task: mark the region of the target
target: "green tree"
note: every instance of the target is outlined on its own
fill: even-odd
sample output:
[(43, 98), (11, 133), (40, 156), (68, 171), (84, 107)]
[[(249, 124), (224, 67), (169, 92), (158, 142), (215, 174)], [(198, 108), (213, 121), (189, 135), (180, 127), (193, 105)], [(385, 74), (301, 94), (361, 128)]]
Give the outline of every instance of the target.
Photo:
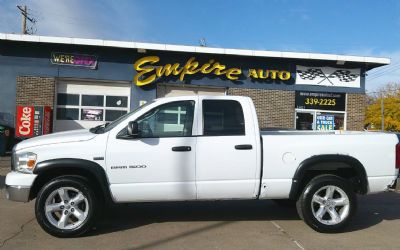
[(366, 126), (369, 125), (371, 129), (375, 129), (377, 130), (381, 129), (381, 123), (382, 119), (381, 110), (381, 104), (382, 98), (384, 103), (384, 131), (400, 131), (400, 84), (394, 83), (389, 83), (379, 89), (371, 94), (368, 95), (367, 100), (367, 105), (365, 122)]

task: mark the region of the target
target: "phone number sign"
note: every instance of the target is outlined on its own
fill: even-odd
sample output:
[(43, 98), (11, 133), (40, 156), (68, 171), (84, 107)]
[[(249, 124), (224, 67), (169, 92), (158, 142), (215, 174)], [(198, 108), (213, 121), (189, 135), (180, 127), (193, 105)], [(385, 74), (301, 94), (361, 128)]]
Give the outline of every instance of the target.
[(296, 108), (301, 109), (313, 109), (322, 110), (341, 111), (345, 111), (345, 107), (346, 97), (345, 93), (334, 93), (318, 92), (314, 92), (296, 91), (295, 96), (295, 104)]

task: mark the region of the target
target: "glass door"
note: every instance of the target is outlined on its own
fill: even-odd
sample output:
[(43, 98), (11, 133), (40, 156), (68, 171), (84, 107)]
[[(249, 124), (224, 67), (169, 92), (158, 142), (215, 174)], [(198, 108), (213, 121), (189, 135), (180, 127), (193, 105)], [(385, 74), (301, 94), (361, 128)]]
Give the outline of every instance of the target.
[(315, 112), (310, 112), (296, 111), (296, 130), (313, 130), (314, 128), (314, 116)]

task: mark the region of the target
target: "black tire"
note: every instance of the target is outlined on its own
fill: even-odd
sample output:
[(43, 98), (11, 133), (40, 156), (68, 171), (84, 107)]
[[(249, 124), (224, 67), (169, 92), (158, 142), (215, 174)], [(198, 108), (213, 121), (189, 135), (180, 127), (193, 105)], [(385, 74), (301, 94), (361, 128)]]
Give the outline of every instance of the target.
[[(96, 219), (98, 203), (96, 196), (90, 183), (87, 179), (79, 176), (62, 176), (52, 180), (45, 184), (39, 192), (36, 199), (35, 208), (36, 219), (43, 230), (54, 236), (63, 238), (70, 237), (75, 237), (83, 234), (89, 231)], [(67, 191), (68, 194), (74, 194), (74, 190), (78, 190), (87, 199), (78, 203), (85, 203), (83, 205), (79, 204), (79, 206), (83, 206), (83, 210), (78, 210), (77, 204), (65, 203), (71, 206), (63, 206), (65, 210), (58, 211), (48, 216), (56, 221), (58, 216), (60, 218), (67, 208), (70, 209), (67, 213), (69, 212), (69, 216), (67, 220), (71, 222), (73, 228), (60, 228), (52, 224), (52, 223), (46, 215), (46, 200), (61, 188), (72, 189)], [(84, 219), (80, 221), (73, 213), (74, 209), (72, 205), (76, 205), (75, 212), (88, 209)], [(53, 199), (60, 199), (61, 195), (54, 194), (57, 196)], [(75, 228), (73, 223), (79, 224)], [(79, 221), (74, 223), (73, 219)], [(60, 203), (64, 201), (56, 201)], [(71, 197), (70, 202), (73, 198), (75, 197)]]
[[(298, 200), (297, 200), (296, 205), (297, 211), (299, 215), (310, 227), (319, 232), (326, 233), (334, 233), (343, 230), (349, 223), (355, 214), (357, 207), (357, 198), (351, 186), (347, 180), (334, 175), (321, 175), (314, 178), (307, 184)], [(329, 202), (327, 200), (321, 201), (321, 205), (313, 200), (314, 194), (321, 196), (325, 191), (325, 198), (328, 191), (323, 189), (329, 186), (335, 187), (332, 198)], [(347, 197), (348, 205), (335, 206), (331, 203), (332, 199), (338, 199), (341, 195), (340, 191), (343, 191)], [(318, 211), (322, 206), (323, 216), (318, 220), (316, 216)], [(339, 215), (340, 219), (336, 222), (332, 219), (335, 217), (330, 214), (335, 212)], [(327, 224), (329, 220), (333, 224)], [(324, 220), (324, 223), (320, 222)]]

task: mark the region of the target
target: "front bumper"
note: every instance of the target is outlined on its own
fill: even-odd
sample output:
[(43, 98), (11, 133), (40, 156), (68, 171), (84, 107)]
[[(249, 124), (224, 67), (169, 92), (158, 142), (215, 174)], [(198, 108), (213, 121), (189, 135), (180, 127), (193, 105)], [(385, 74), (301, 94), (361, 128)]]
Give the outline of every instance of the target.
[(5, 182), (6, 190), (6, 198), (13, 201), (25, 202), (29, 202), (30, 190), (37, 175), (33, 174), (27, 174), (13, 171), (7, 174)]
[(22, 186), (14, 186), (6, 185), (6, 198), (13, 201), (22, 202), (28, 202), (29, 200), (30, 191), (30, 187)]

